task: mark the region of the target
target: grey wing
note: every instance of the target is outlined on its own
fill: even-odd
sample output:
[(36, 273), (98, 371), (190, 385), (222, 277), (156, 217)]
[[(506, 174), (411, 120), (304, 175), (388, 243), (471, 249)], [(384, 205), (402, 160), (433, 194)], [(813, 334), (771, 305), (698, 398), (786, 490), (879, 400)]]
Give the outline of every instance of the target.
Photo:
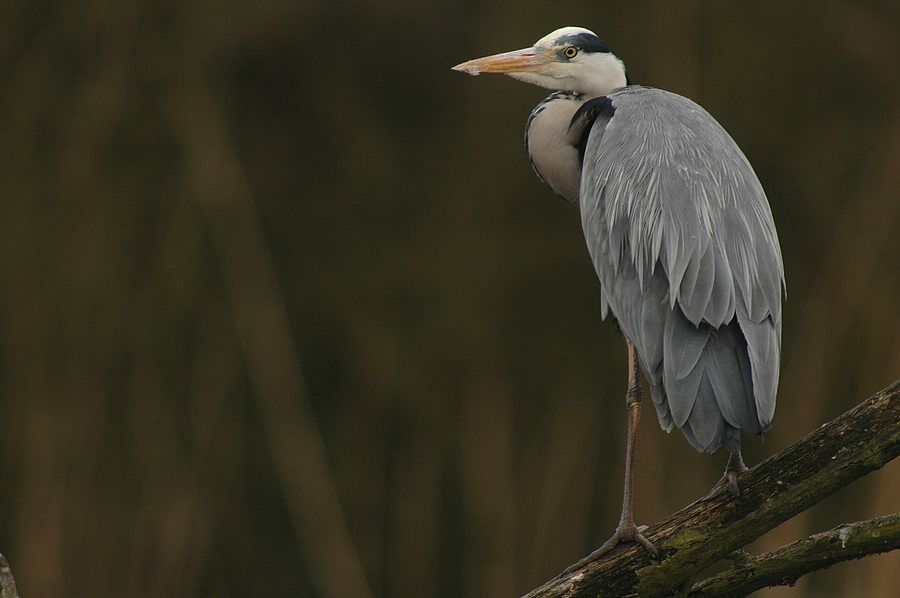
[(663, 428), (678, 426), (696, 449), (712, 452), (724, 443), (734, 452), (739, 446), (739, 430), (760, 433), (772, 426), (781, 349), (781, 304), (784, 287), (783, 267), (776, 230), (763, 189), (745, 156), (718, 123), (698, 105), (676, 94), (647, 88), (630, 87), (610, 95), (612, 115), (595, 121), (585, 146), (580, 197), (582, 219), (587, 245), (600, 280), (603, 315), (611, 310), (626, 336), (635, 343)]

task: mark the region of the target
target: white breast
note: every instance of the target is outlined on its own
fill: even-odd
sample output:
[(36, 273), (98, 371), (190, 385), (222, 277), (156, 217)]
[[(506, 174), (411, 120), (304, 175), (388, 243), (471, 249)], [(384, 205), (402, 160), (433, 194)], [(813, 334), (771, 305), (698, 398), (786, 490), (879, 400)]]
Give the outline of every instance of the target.
[(538, 106), (532, 114), (526, 134), (529, 156), (535, 169), (544, 182), (557, 194), (572, 202), (578, 199), (581, 175), (581, 167), (577, 149), (567, 138), (568, 127), (573, 116), (584, 100), (580, 95), (558, 93), (552, 95)]

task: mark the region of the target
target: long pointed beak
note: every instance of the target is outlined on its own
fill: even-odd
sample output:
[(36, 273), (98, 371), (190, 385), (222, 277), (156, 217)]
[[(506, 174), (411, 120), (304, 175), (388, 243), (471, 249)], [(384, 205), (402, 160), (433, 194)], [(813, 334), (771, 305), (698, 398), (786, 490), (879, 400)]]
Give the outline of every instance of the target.
[(549, 61), (548, 53), (534, 48), (524, 48), (524, 49), (503, 53), (471, 60), (452, 67), (453, 70), (476, 76), (482, 73), (510, 73), (534, 71)]

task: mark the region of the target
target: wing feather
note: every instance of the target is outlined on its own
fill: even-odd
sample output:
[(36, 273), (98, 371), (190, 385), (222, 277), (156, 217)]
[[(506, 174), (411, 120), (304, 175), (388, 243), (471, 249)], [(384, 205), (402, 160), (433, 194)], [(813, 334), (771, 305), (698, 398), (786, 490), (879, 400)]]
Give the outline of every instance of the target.
[(594, 123), (585, 148), (580, 197), (583, 226), (588, 247), (603, 290), (603, 305), (616, 317), (625, 335), (637, 345), (642, 368), (650, 380), (652, 397), (663, 428), (679, 425), (697, 450), (714, 450), (723, 443), (733, 449), (740, 430), (762, 432), (772, 424), (780, 358), (781, 304), (784, 291), (784, 273), (777, 235), (765, 194), (747, 159), (721, 126), (698, 105), (676, 94), (642, 87), (629, 87), (609, 95), (614, 110), (611, 117)]

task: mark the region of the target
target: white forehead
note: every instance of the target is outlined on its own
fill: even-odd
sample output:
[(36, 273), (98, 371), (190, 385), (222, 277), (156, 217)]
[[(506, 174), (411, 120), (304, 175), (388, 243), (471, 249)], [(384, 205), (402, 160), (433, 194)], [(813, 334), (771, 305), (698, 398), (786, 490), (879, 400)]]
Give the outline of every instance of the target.
[(550, 47), (554, 45), (555, 41), (561, 37), (577, 34), (588, 34), (596, 36), (593, 32), (585, 28), (572, 26), (566, 26), (558, 29), (550, 33), (539, 40), (535, 43), (535, 47)]

